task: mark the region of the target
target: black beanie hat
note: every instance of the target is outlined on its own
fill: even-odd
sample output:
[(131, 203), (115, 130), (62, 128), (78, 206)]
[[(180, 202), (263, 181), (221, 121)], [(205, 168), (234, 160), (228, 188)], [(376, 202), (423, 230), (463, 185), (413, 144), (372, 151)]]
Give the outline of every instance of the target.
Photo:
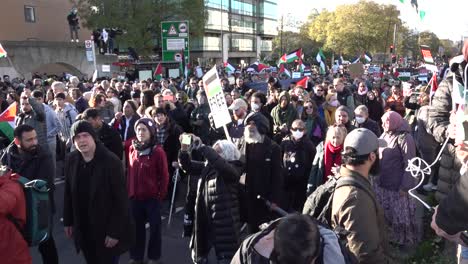
[(254, 113), (250, 113), (245, 119), (244, 122), (244, 126), (247, 126), (250, 121), (253, 121), (255, 124), (259, 133), (263, 135), (265, 135), (268, 131), (270, 126), (269, 121), (262, 113), (256, 112), (252, 112)]
[(93, 138), (95, 142), (97, 139), (97, 135), (94, 129), (90, 123), (84, 120), (79, 120), (72, 125), (70, 130), (70, 134), (72, 141), (74, 141), (74, 137), (78, 134), (84, 132), (86, 132), (89, 133)]

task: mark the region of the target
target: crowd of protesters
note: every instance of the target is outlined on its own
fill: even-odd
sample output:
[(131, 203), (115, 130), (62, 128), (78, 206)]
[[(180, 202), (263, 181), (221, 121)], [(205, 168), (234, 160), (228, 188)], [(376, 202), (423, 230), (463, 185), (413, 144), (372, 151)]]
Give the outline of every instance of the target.
[[(330, 237), (329, 229), (320, 225), (310, 217), (294, 215), (273, 222), (265, 229), (259, 227), (280, 217), (265, 203), (264, 199), (291, 213), (302, 212), (308, 196), (335, 175), (354, 179), (360, 187), (339, 188), (333, 199), (331, 229), (341, 227), (347, 231), (346, 248), (358, 263), (389, 263), (396, 260), (388, 250), (388, 243), (401, 250), (410, 249), (422, 239), (421, 219), (416, 216), (417, 202), (408, 193), (419, 181), (406, 170), (409, 160), (419, 156), (431, 164), (447, 137), (456, 137), (450, 96), (453, 77), (463, 84), (463, 70), (467, 61), (462, 59), (445, 78), (429, 103), (431, 89), (415, 78), (404, 84), (392, 76), (390, 68), (377, 79), (369, 73), (352, 79), (346, 68), (323, 76), (312, 71), (305, 85), (291, 84), (283, 88), (276, 73), (268, 73), (264, 78), (268, 85), (266, 92), (248, 88), (249, 79), (238, 73), (231, 85), (226, 77), (221, 82), (232, 121), (227, 127), (228, 138), (223, 130), (215, 127), (203, 81), (194, 76), (181, 83), (175, 79), (128, 81), (114, 79), (84, 82), (75, 77), (64, 80), (34, 78), (30, 81), (12, 80), (7, 75), (0, 81), (2, 112), (14, 103), (18, 105), (14, 143), (6, 149), (2, 161), (15, 172), (31, 179), (43, 178), (51, 182), (56, 172), (65, 178), (65, 199), (63, 221), (66, 235), (71, 238), (88, 263), (118, 263), (120, 254), (130, 251), (131, 263), (161, 263), (162, 249), (161, 210), (173, 187), (172, 175), (179, 174), (187, 179), (188, 188), (186, 197), (183, 236), (190, 237), (193, 263), (207, 263), (210, 250), (214, 249), (218, 263), (285, 263), (317, 263), (317, 243)], [(466, 196), (456, 183), (460, 175), (461, 164), (466, 163), (466, 151), (463, 144), (456, 146), (452, 140), (443, 151), (441, 163), (418, 190), (422, 193), (435, 191), (439, 201), (446, 204)], [(31, 263), (26, 246), (4, 218), (11, 213), (23, 218), (24, 206), (14, 205), (13, 200), (21, 203), (16, 190), (0, 177), (1, 233), (19, 246), (8, 253), (0, 242), (1, 255), (18, 254), (13, 263)], [(434, 229), (447, 237), (464, 230), (466, 223), (451, 224), (448, 220), (456, 212), (440, 207), (433, 224)], [(58, 263), (56, 246), (51, 236), (39, 249), (46, 263)], [(320, 255), (325, 264), (334, 244), (332, 240)], [(146, 239), (146, 223), (149, 223), (149, 240)], [(62, 161), (64, 165), (61, 169), (55, 161)], [(4, 146), (10, 144), (4, 135)], [(243, 242), (246, 234), (253, 234)]]

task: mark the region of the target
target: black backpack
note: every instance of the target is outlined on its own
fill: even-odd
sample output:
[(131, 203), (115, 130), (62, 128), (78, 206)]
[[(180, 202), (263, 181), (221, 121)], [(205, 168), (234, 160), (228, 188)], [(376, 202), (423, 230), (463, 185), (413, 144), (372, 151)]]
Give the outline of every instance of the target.
[(366, 187), (352, 177), (345, 177), (335, 178), (334, 176), (330, 176), (327, 182), (317, 187), (317, 188), (307, 199), (304, 205), (303, 214), (312, 215), (319, 223), (323, 224), (323, 226), (333, 230), (338, 235), (343, 254), (346, 258), (346, 263), (357, 263), (357, 261), (352, 253), (346, 247), (347, 242), (346, 237), (349, 233), (342, 227), (331, 228), (332, 201), (335, 190), (344, 186), (353, 186), (365, 191), (375, 202), (374, 197)]

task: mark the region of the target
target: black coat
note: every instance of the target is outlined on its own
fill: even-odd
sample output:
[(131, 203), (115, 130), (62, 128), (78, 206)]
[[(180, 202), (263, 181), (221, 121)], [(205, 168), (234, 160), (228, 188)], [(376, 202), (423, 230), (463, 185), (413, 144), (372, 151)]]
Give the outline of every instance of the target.
[(293, 209), (297, 211), (301, 211), (306, 199), (306, 188), (312, 165), (316, 152), (316, 147), (305, 134), (300, 141), (294, 141), (291, 136), (284, 139), (281, 144), (281, 148), (283, 155), (284, 181), (284, 189), (288, 197), (288, 210)]
[(55, 212), (55, 206), (53, 193), (55, 189), (54, 179), (55, 181), (55, 169), (52, 160), (52, 156), (48, 148), (42, 147), (38, 144), (38, 150), (36, 154), (32, 154), (28, 153), (20, 154), (17, 146), (13, 144), (5, 150), (6, 152), (2, 159), (2, 164), (6, 165), (15, 173), (30, 180), (40, 179), (46, 181), (51, 191), (49, 191), (49, 198), (51, 205), (52, 212)]
[[(140, 119), (139, 115), (135, 113), (131, 118), (130, 122), (129, 123), (129, 127), (127, 133), (127, 138), (125, 138), (126, 122), (127, 119), (125, 115), (122, 115), (121, 120), (119, 121), (114, 118), (110, 123), (109, 126), (117, 130), (120, 135), (121, 139), (123, 141), (134, 138), (136, 136), (134, 126), (136, 122), (136, 121)], [(115, 123), (118, 122), (118, 124)]]
[(106, 148), (112, 152), (120, 159), (122, 159), (123, 153), (123, 149), (122, 140), (120, 134), (115, 130), (111, 128), (108, 124), (103, 122), (102, 126), (98, 132), (98, 136), (100, 141), (103, 143)]
[(271, 213), (263, 201), (257, 199), (257, 194), (281, 206), (284, 202), (283, 187), (282, 158), (281, 147), (269, 138), (265, 137), (263, 143), (253, 144), (243, 144), (240, 153), (244, 155), (245, 163), (245, 186), (241, 186), (241, 191), (245, 191), (245, 198), (248, 222), (253, 232), (257, 231), (257, 226), (265, 222), (275, 219), (277, 215)]
[[(95, 249), (98, 256), (117, 256), (125, 252), (131, 247), (134, 242), (134, 232), (133, 223), (129, 212), (129, 203), (126, 188), (122, 163), (118, 158), (101, 144), (97, 142), (96, 150), (94, 158), (96, 162), (90, 181), (90, 190), (88, 222), (88, 228), (86, 236), (94, 238), (96, 245), (103, 245)], [(81, 158), (81, 153), (77, 151), (73, 151), (66, 156), (65, 167), (65, 182), (64, 205), (63, 222), (65, 227), (73, 227), (73, 235), (78, 253), (84, 244), (82, 239), (84, 231), (80, 222), (83, 216), (80, 215), (80, 206), (79, 202), (82, 200), (78, 191), (78, 168)], [(105, 248), (104, 243), (106, 235), (119, 240), (116, 246), (112, 248)]]
[[(208, 162), (206, 166), (202, 162), (192, 161), (187, 153), (181, 153), (180, 158), (183, 169), (191, 174), (196, 174), (201, 171), (196, 200), (195, 207), (194, 229), (191, 240), (191, 247), (194, 251), (195, 255), (194, 259), (207, 257), (210, 249), (210, 243), (214, 246), (218, 259), (226, 259), (230, 260), (234, 255), (240, 243), (240, 225), (238, 193), (238, 186), (239, 180), (242, 170), (242, 163), (238, 161), (229, 162), (220, 157), (211, 147), (203, 146), (199, 150)], [(210, 234), (212, 234), (214, 241), (210, 241)]]
[(168, 135), (165, 141), (164, 142), (163, 148), (166, 154), (168, 165), (170, 175), (172, 175), (174, 171), (174, 169), (172, 166), (172, 162), (177, 161), (178, 159), (178, 153), (180, 149), (180, 143), (179, 138), (183, 131), (181, 127), (173, 122), (174, 121), (169, 121), (169, 125), (166, 132)]

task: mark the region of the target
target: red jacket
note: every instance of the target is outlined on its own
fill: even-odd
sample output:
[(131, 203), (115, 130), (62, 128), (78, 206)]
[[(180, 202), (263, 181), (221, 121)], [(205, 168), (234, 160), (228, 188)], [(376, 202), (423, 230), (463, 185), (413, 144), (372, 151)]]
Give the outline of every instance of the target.
[(9, 214), (19, 221), (24, 224), (26, 221), (26, 204), (23, 191), (20, 185), (16, 181), (18, 176), (15, 174), (7, 174), (0, 177), (0, 238), (0, 262), (4, 264), (22, 264), (31, 263), (32, 259), (30, 255), (28, 245), (16, 227), (7, 217)]
[(129, 198), (140, 200), (144, 200), (152, 198), (155, 198), (161, 201), (165, 198), (167, 192), (169, 177), (166, 155), (163, 149), (159, 146), (155, 146), (149, 154), (149, 155), (138, 156), (138, 151), (134, 149), (133, 144), (129, 150), (129, 161), (127, 183)]

